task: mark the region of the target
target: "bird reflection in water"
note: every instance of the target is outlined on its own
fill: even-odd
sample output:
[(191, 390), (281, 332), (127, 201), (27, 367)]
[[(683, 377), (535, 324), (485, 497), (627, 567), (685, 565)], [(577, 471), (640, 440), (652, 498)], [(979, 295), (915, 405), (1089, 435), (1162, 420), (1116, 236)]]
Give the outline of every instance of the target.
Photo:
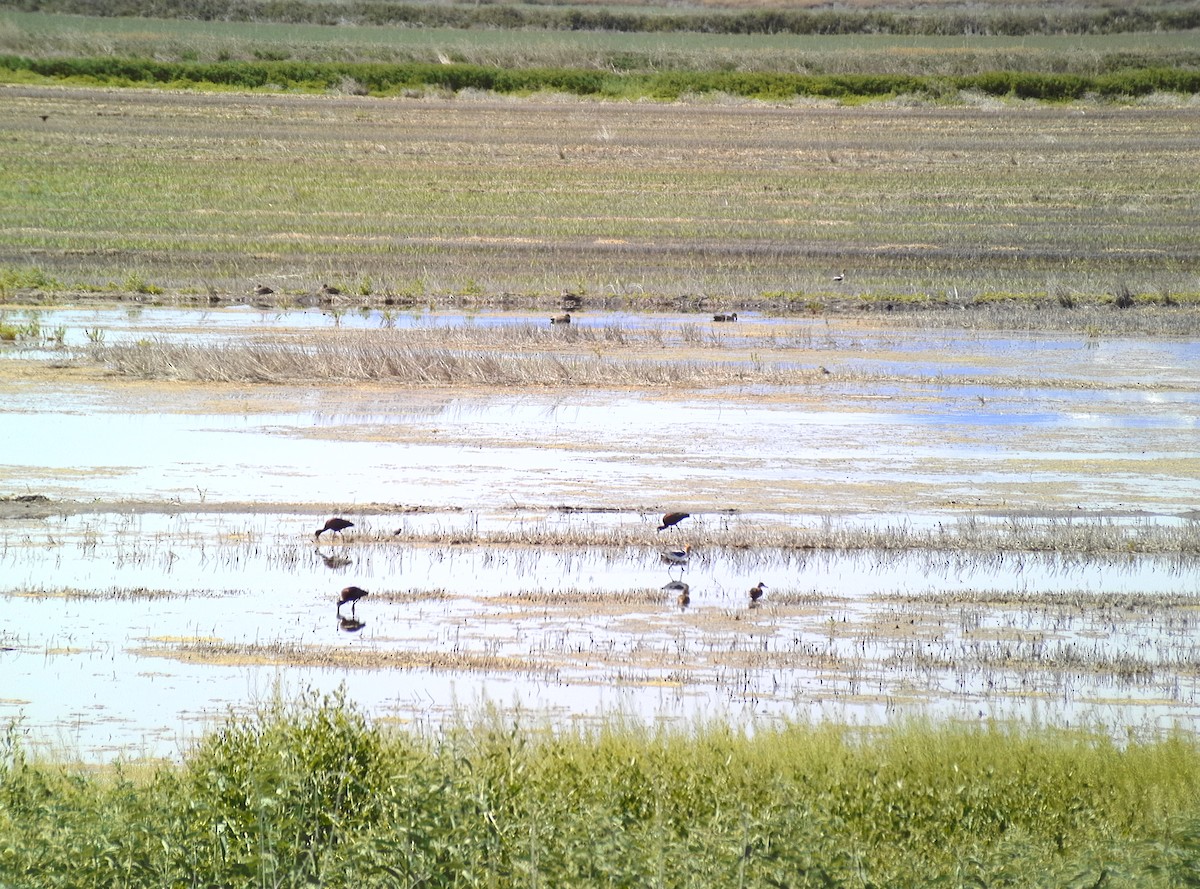
[(674, 580), (662, 587), (663, 591), (672, 594), (678, 594), (677, 603), (681, 609), (685, 609), (690, 603), (690, 588), (688, 584), (682, 581)]
[(333, 553), (327, 554), (318, 549), (315, 551), (326, 567), (332, 570), (341, 570), (351, 565), (352, 561), (349, 557)]
[(360, 631), (366, 626), (366, 622), (353, 616), (348, 617), (339, 615), (339, 629), (344, 632), (351, 633), (355, 633)]

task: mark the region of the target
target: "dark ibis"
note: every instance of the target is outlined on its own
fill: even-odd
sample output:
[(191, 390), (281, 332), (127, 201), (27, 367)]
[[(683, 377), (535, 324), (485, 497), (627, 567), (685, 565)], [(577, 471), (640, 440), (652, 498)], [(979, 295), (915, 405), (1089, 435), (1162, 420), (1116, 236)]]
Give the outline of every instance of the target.
[(334, 517), (327, 520), (323, 526), (315, 532), (315, 537), (319, 539), (320, 535), (327, 531), (336, 532), (340, 534), (344, 529), (354, 526), (354, 523), (343, 518), (339, 517)]
[(691, 515), (685, 512), (668, 512), (663, 516), (661, 525), (656, 529), (659, 531), (675, 526)]
[(352, 615), (355, 609), (357, 601), (367, 596), (368, 592), (360, 587), (354, 586), (348, 586), (341, 591), (338, 603), (338, 612), (340, 616), (340, 609), (344, 604), (349, 603), (352, 605)]

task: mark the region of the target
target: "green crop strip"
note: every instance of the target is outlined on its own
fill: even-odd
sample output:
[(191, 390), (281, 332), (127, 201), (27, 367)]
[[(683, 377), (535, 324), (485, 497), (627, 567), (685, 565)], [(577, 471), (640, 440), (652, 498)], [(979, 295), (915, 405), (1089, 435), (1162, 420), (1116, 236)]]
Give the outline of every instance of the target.
[(52, 80), (95, 85), (154, 85), (178, 87), (329, 91), (352, 79), (366, 93), (387, 97), (406, 90), (435, 88), (456, 92), (476, 90), (512, 95), (552, 92), (591, 97), (677, 99), (684, 95), (718, 93), (753, 99), (781, 100), (805, 96), (849, 100), (912, 94), (935, 98), (970, 89), (988, 95), (1057, 101), (1076, 100), (1090, 94), (1107, 98), (1131, 98), (1157, 92), (1200, 93), (1200, 71), (1171, 68), (1140, 69), (1100, 75), (1026, 73), (1007, 71), (949, 77), (877, 74), (808, 75), (783, 73), (706, 71), (650, 73), (623, 73), (564, 68), (517, 69), (461, 64), (411, 64), (244, 61), (197, 63), (121, 58), (36, 58), (8, 55), (0, 57), (0, 68), (12, 79), (21, 74), (31, 74)]

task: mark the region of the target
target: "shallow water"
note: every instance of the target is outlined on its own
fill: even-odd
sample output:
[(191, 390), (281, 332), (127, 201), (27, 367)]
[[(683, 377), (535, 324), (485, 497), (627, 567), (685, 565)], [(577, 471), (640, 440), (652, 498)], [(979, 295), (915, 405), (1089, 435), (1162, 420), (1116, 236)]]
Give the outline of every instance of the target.
[[(1190, 338), (1082, 337), (1059, 334), (1001, 334), (983, 331), (922, 331), (842, 320), (782, 318), (743, 312), (736, 324), (710, 324), (708, 315), (605, 312), (594, 314), (574, 313), (574, 327), (616, 327), (629, 331), (655, 331), (668, 342), (682, 342), (684, 329), (698, 330), (726, 345), (753, 344), (788, 351), (826, 365), (826, 354), (847, 359), (840, 369), (913, 375), (971, 375), (1100, 380), (1113, 385), (1178, 384), (1194, 388), (1200, 355), (1200, 342)], [(97, 334), (108, 344), (133, 342), (146, 337), (202, 344), (286, 333), (344, 330), (365, 330), (548, 325), (547, 316), (522, 313), (358, 309), (341, 312), (318, 306), (286, 310), (257, 308), (245, 304), (206, 309), (134, 306), (0, 311), (0, 319), (19, 326), (34, 320), (47, 338), (61, 327), (63, 348), (84, 347)], [(56, 350), (0, 346), (0, 357), (35, 354), (52, 357)]]
[(743, 393), (651, 394), (596, 392), (478, 396), (463, 393), (263, 387), (263, 391), (214, 387), (69, 385), (52, 392), (19, 382), (5, 398), (3, 476), (10, 490), (70, 499), (163, 499), (185, 503), (230, 501), (428, 504), (490, 509), (517, 504), (596, 505), (600, 500), (650, 508), (683, 501), (699, 511), (729, 507), (793, 513), (879, 511), (901, 515), (958, 500), (1021, 509), (1021, 489), (1035, 484), (1044, 506), (1096, 510), (1140, 509), (1168, 514), (1193, 508), (1200, 500), (1200, 455), (1195, 446), (1200, 410), (1197, 394), (1082, 390), (990, 393), (980, 405), (977, 386), (889, 386), (872, 394), (861, 384), (832, 385), (819, 392), (757, 398)]
[[(274, 689), (346, 687), (351, 699), (375, 715), (431, 724), (483, 699), (526, 706), (554, 720), (599, 718), (616, 707), (650, 719), (811, 717), (879, 721), (901, 712), (1195, 729), (1200, 710), (1195, 670), (1200, 571), (1192, 558), (1130, 554), (1090, 559), (1049, 554), (936, 551), (835, 553), (701, 547), (685, 571), (693, 602), (682, 611), (660, 587), (682, 573), (661, 563), (657, 547), (511, 547), (411, 543), (414, 534), (470, 537), (480, 531), (582, 532), (625, 526), (649, 531), (665, 509), (685, 508), (695, 516), (655, 544), (772, 527), (929, 527), (988, 516), (1043, 515), (1133, 524), (1188, 522), (1200, 502), (1200, 354), (1195, 343), (890, 331), (748, 317), (722, 337), (795, 342), (799, 364), (833, 364), (831, 379), (806, 387), (637, 392), (584, 390), (488, 394), (375, 386), (185, 386), (145, 383), (14, 381), (0, 403), (0, 494), (46, 494), (52, 501), (99, 502), (95, 512), (49, 506), (0, 523), (0, 717), (19, 717), (33, 744), (59, 746), (86, 758), (175, 753), (224, 711), (268, 698)], [(83, 345), (87, 330), (105, 329), (106, 341), (164, 335), (190, 341), (383, 323), (379, 315), (150, 309), (42, 312), (42, 328), (65, 327), (67, 345)], [(294, 504), (325, 504), (357, 522), (350, 534), (312, 543), (320, 518)], [(365, 625), (349, 633), (337, 621), (335, 594), (351, 582), (372, 591), (353, 611)], [(391, 317), (399, 325), (527, 323), (528, 316), (418, 316)], [(656, 325), (670, 336), (695, 318), (623, 316), (622, 325)], [(844, 365), (898, 375), (880, 382), (837, 373)], [(760, 579), (769, 586), (762, 608), (749, 609), (745, 590)], [(416, 659), (379, 670), (365, 665), (398, 652)], [(298, 651), (317, 652), (325, 666), (289, 664)], [(122, 502), (158, 503), (153, 510), (122, 513)], [(1054, 380), (1054, 385), (1013, 385), (1012, 380)]]
[[(434, 723), (485, 697), (562, 717), (598, 717), (614, 705), (647, 718), (688, 719), (718, 711), (739, 719), (825, 715), (868, 721), (911, 708), (961, 717), (1053, 716), (1058, 721), (1193, 726), (1200, 715), (1195, 676), (1184, 665), (1195, 661), (1200, 579), (1197, 563), (1165, 557), (1088, 559), (1024, 553), (990, 557), (950, 552), (857, 553), (699, 552), (683, 570), (662, 564), (658, 547), (576, 550), (395, 544), (371, 536), (387, 517), (364, 520), (346, 539), (312, 544), (310, 516), (102, 515), (47, 519), (32, 534), (6, 529), (0, 541), (6, 620), (2, 638), (6, 691), (0, 713), (20, 715), (33, 737), (94, 758), (114, 751), (174, 755), (222, 709), (269, 698), (274, 686), (332, 688), (344, 683), (352, 699), (375, 714)], [(429, 657), (512, 658), (516, 665), (491, 669), (367, 668), (373, 659), (395, 650)], [(349, 634), (337, 623), (336, 591), (352, 582), (372, 591), (353, 611), (365, 625)], [(359, 651), (361, 666), (290, 666), (288, 650)], [(243, 655), (192, 663), (183, 641), (244, 647)], [(1073, 605), (1123, 595), (1160, 596), (1169, 608)], [(692, 603), (686, 610), (654, 591), (676, 576), (691, 584)], [(1146, 675), (1118, 676), (1095, 663), (1116, 662), (1126, 653), (1154, 666)], [(431, 529), (476, 521), (467, 515), (420, 516)], [(941, 604), (942, 597), (982, 590), (996, 602)], [(760, 579), (769, 586), (763, 605), (750, 610), (744, 590)], [(1018, 651), (1009, 662), (980, 651), (990, 645)]]

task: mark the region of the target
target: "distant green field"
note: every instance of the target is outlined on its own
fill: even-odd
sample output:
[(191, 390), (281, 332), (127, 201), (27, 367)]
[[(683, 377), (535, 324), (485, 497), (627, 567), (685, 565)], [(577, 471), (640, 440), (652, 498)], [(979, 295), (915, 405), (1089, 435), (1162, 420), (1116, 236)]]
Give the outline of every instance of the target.
[(0, 11), (0, 53), (37, 57), (99, 55), (185, 61), (249, 60), (438, 62), (442, 60), (509, 67), (565, 66), (611, 70), (727, 70), (829, 73), (965, 74), (993, 70), (1096, 74), (1128, 67), (1200, 66), (1200, 50), (1191, 32), (1127, 33), (1095, 36), (955, 37), (853, 34), (829, 35), (662, 33), (344, 26), (126, 18), (106, 18)]

